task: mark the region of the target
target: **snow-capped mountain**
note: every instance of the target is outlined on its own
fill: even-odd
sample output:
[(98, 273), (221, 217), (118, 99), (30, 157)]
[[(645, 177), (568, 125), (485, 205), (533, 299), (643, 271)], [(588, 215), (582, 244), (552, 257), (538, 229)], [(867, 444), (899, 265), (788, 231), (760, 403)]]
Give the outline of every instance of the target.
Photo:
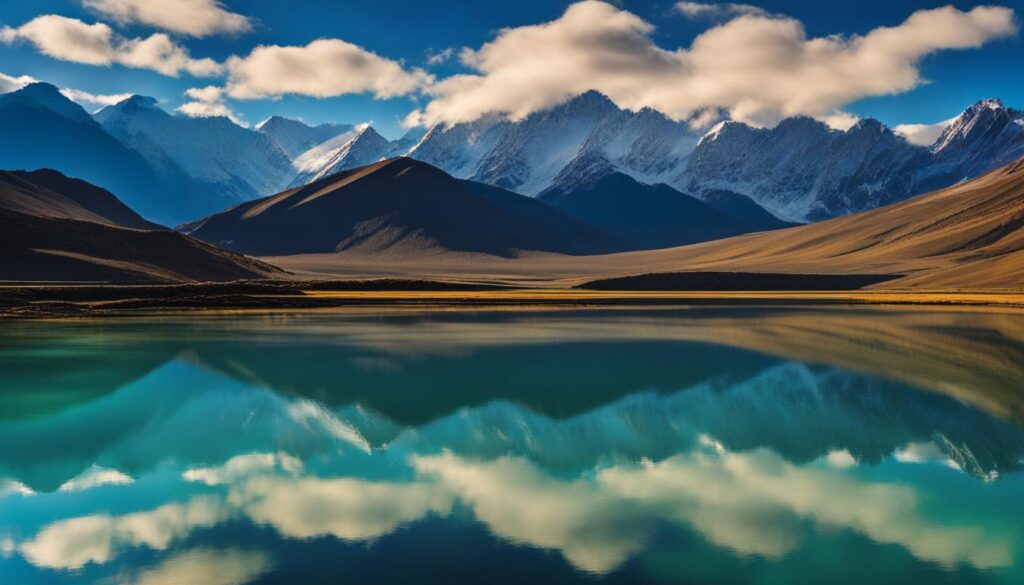
[(217, 193), (237, 203), (281, 190), (293, 175), (290, 159), (268, 135), (242, 127), (223, 117), (195, 118), (170, 114), (158, 107), (156, 99), (142, 96), (133, 97), (99, 111), (94, 117), (110, 134), (154, 164), (160, 164), (168, 158), (180, 167), (192, 178), (208, 186), (210, 193)]
[(0, 169), (36, 170), (46, 168), (57, 170), (69, 176), (85, 180), (112, 192), (133, 209), (147, 218), (161, 223), (173, 221), (178, 208), (188, 209), (192, 185), (182, 171), (169, 161), (160, 166), (155, 166), (110, 135), (80, 106), (66, 97), (52, 84), (36, 83), (0, 96), (0, 127), (6, 139), (0, 141)]
[(291, 186), (298, 186), (332, 174), (373, 163), (384, 159), (391, 148), (391, 143), (368, 125), (359, 130), (343, 133), (300, 154), (292, 163), (297, 173), (291, 181)]
[(652, 110), (622, 110), (600, 93), (590, 91), (554, 108), (513, 121), (493, 114), (472, 122), (412, 130), (398, 140), (388, 141), (372, 128), (329, 123), (314, 127), (287, 118), (271, 117), (253, 131), (223, 118), (190, 118), (165, 112), (153, 98), (135, 96), (91, 116), (49, 84), (35, 84), (0, 97), (4, 130), (30, 139), (9, 144), (0, 157), (0, 168), (52, 168), (108, 188), (150, 219), (165, 223), (182, 222), (310, 180), (396, 156), (410, 156), (463, 178), (534, 196), (550, 189), (572, 191), (591, 180), (593, 172), (618, 172), (646, 184), (663, 183), (698, 198), (723, 190), (746, 196), (775, 215), (790, 221), (813, 221), (869, 209), (954, 184), (1024, 156), (1024, 113), (991, 99), (978, 102), (948, 124), (933, 146), (915, 145), (877, 121), (866, 119), (843, 131), (803, 116), (785, 120), (773, 128), (760, 128), (725, 120), (707, 130), (685, 121), (674, 121)]
[(754, 128), (742, 123), (728, 122), (718, 125), (705, 135), (688, 158), (684, 171), (672, 182), (685, 191), (698, 194), (709, 189), (725, 189), (746, 194), (771, 211), (785, 218), (795, 220), (817, 220), (872, 208), (903, 199), (914, 194), (913, 174), (929, 162), (927, 149), (912, 145), (876, 120), (862, 120), (846, 131), (834, 130), (810, 117), (788, 118), (772, 129)]
[(702, 134), (685, 122), (677, 122), (649, 109), (633, 112), (620, 109), (598, 92), (588, 92), (558, 107), (514, 121), (490, 115), (469, 123), (434, 126), (407, 154), (457, 175), (530, 195), (586, 183), (595, 161), (647, 184), (663, 182), (700, 198), (706, 192), (725, 190), (746, 195), (771, 212), (791, 221), (814, 221), (878, 207), (973, 177), (1024, 155), (1024, 114), (987, 99), (965, 110), (931, 148), (914, 145), (878, 121), (865, 118), (844, 132), (807, 117), (789, 118), (773, 128), (756, 128), (740, 122), (722, 121)]
[(652, 182), (671, 173), (692, 149), (700, 136), (684, 122), (675, 122), (652, 110), (633, 112), (620, 109), (602, 94), (591, 91), (550, 110), (533, 114), (519, 121), (511, 121), (495, 116), (485, 117), (470, 123), (433, 127), (408, 155), (437, 166), (460, 178), (467, 178), (534, 196), (552, 185), (556, 177), (579, 156), (597, 154), (611, 162), (619, 170), (642, 181)]
[(946, 128), (932, 147), (935, 168), (931, 171), (935, 175), (945, 175), (945, 180), (950, 183), (977, 176), (991, 169), (1024, 157), (1024, 112), (1005, 107), (1001, 101), (994, 99), (981, 101), (967, 109)]
[(315, 126), (310, 126), (301, 121), (291, 119), (278, 116), (272, 116), (256, 126), (256, 130), (270, 137), (289, 157), (294, 159), (311, 148), (344, 133), (353, 131), (355, 127), (350, 124), (344, 124), (326, 123)]

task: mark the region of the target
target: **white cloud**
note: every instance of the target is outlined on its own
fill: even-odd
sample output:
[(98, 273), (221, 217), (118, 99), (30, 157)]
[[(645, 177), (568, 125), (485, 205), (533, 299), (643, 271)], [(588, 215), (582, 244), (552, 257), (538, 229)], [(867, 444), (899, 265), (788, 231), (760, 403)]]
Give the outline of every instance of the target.
[(228, 11), (224, 8), (222, 3), (216, 0), (161, 0), (157, 2), (150, 0), (83, 0), (84, 5), (122, 24), (139, 23), (182, 34), (199, 37), (220, 33), (242, 33), (252, 29), (252, 23), (246, 16)]
[(63, 95), (85, 107), (90, 108), (98, 108), (113, 105), (130, 98), (133, 95), (129, 93), (117, 94), (96, 94), (72, 88), (64, 88), (60, 90)]
[(217, 485), (232, 484), (243, 478), (259, 473), (271, 472), (280, 469), (293, 474), (300, 472), (303, 465), (301, 461), (296, 458), (285, 453), (253, 453), (244, 455), (235, 456), (222, 465), (215, 467), (194, 468), (185, 471), (182, 476), (186, 481), (197, 482), (212, 486)]
[(918, 11), (896, 27), (879, 27), (864, 35), (809, 38), (800, 21), (763, 14), (744, 14), (700, 34), (687, 49), (665, 50), (652, 41), (653, 26), (631, 13), (597, 0), (588, 0), (571, 5), (562, 17), (544, 24), (502, 30), (493, 41), (461, 55), (462, 62), (476, 72), (444, 78), (427, 90), (434, 98), (423, 110), (412, 113), (409, 124), (470, 121), (488, 113), (505, 114), (515, 119), (559, 104), (590, 89), (601, 91), (622, 107), (633, 109), (650, 107), (677, 119), (685, 119), (722, 107), (735, 119), (758, 125), (771, 124), (785, 117), (802, 114), (820, 118), (836, 115), (844, 105), (865, 97), (898, 94), (921, 84), (920, 59), (939, 50), (976, 48), (993, 39), (1012, 35), (1018, 29), (1012, 9), (984, 5), (965, 12), (951, 7)]
[(674, 7), (676, 11), (690, 18), (720, 18), (746, 14), (766, 14), (765, 10), (754, 5), (737, 3), (722, 3), (714, 4), (683, 1), (685, 2), (678, 2)]
[(0, 94), (6, 93), (20, 89), (25, 86), (38, 80), (30, 76), (26, 75), (15, 77), (0, 73)]
[(437, 456), (412, 458), (412, 464), (419, 474), (435, 478), (472, 510), (475, 518), (486, 525), (495, 534), (509, 541), (558, 551), (576, 567), (594, 573), (606, 573), (619, 566), (643, 548), (654, 528), (654, 520), (650, 514), (588, 480), (567, 481), (551, 477), (525, 459), (505, 458), (487, 462), (475, 462), (448, 453)]
[(197, 118), (224, 117), (229, 119), (234, 123), (245, 128), (249, 127), (249, 123), (239, 117), (230, 106), (222, 102), (207, 103), (196, 101), (192, 101), (181, 105), (175, 110), (189, 117)]
[(270, 558), (264, 553), (255, 551), (195, 549), (176, 554), (154, 566), (141, 571), (126, 581), (117, 581), (121, 583), (131, 583), (135, 585), (175, 585), (200, 583), (204, 585), (242, 585), (252, 582), (269, 571), (273, 567)]
[(100, 515), (83, 516), (55, 522), (44, 527), (31, 539), (21, 544), (19, 550), (26, 560), (35, 566), (62, 569), (78, 569), (90, 563), (105, 563), (111, 560), (120, 548), (145, 546), (157, 550), (164, 550), (171, 544), (197, 528), (214, 526), (228, 517), (229, 509), (216, 499), (198, 497), (184, 504), (167, 504), (154, 510), (120, 516)]
[(920, 146), (932, 146), (938, 139), (944, 130), (954, 122), (956, 118), (951, 119), (933, 124), (904, 124), (898, 125), (893, 129), (895, 133), (902, 136), (910, 143)]
[(258, 46), (245, 57), (233, 57), (228, 60), (229, 80), (226, 91), (231, 97), (243, 99), (275, 98), (288, 94), (302, 95), (323, 98), (347, 94), (370, 93), (379, 98), (389, 98), (409, 94), (429, 84), (433, 78), (421, 69), (406, 70), (401, 63), (378, 55), (350, 43), (336, 39), (320, 39), (303, 46)]
[(228, 104), (223, 101), (224, 88), (213, 86), (208, 86), (200, 88), (188, 88), (184, 94), (192, 100), (175, 109), (186, 116), (199, 118), (208, 117), (226, 117), (236, 124), (243, 127), (249, 127), (249, 124), (240, 118)]
[(17, 28), (7, 27), (0, 29), (0, 41), (8, 44), (20, 41), (31, 43), (39, 52), (56, 59), (78, 63), (101, 66), (119, 64), (128, 67), (154, 70), (167, 76), (177, 76), (184, 72), (199, 77), (219, 75), (224, 68), (211, 59), (193, 59), (187, 50), (172, 40), (168, 35), (160, 33), (144, 38), (124, 38), (114, 32), (108, 25), (101, 23), (89, 24), (79, 20), (56, 15), (39, 16)]
[(12, 43), (19, 40), (32, 43), (41, 53), (57, 59), (93, 65), (109, 65), (115, 60), (115, 52), (113, 46), (113, 29), (102, 23), (88, 24), (82, 21), (57, 15), (39, 16), (17, 28), (5, 27), (0, 30), (0, 39), (6, 43)]
[(819, 120), (823, 122), (831, 128), (838, 130), (845, 131), (854, 126), (861, 118), (847, 112), (838, 111), (833, 113), (817, 116)]
[(223, 92), (223, 88), (215, 86), (207, 86), (202, 88), (190, 88), (186, 90), (185, 95), (197, 101), (209, 103), (215, 102), (222, 99)]
[(270, 525), (283, 535), (295, 538), (310, 538), (329, 535), (340, 539), (353, 541), (368, 540), (389, 534), (402, 524), (420, 519), (431, 513), (447, 514), (453, 502), (449, 493), (430, 483), (404, 483), (376, 482), (345, 478), (322, 479), (313, 477), (293, 479), (269, 476), (259, 476), (245, 482), (232, 493), (231, 501), (239, 505), (246, 515), (256, 523)]

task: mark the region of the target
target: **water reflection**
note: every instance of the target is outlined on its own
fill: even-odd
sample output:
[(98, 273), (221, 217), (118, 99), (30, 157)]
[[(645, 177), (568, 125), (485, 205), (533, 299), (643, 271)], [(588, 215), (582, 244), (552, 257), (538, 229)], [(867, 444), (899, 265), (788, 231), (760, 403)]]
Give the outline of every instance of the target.
[[(745, 312), (397, 317), (300, 317), (278, 320), (137, 321), (41, 326), (18, 324), (0, 330), (0, 363), (17, 363), (2, 401), (17, 405), (19, 395), (41, 391), (0, 421), (0, 578), (15, 583), (89, 582), (171, 583), (334, 582), (338, 558), (358, 567), (352, 580), (408, 582), (410, 573), (472, 583), (515, 565), (503, 578), (561, 582), (577, 579), (634, 582), (664, 580), (830, 582), (936, 580), (1018, 582), (1024, 562), (1024, 434), (1015, 411), (1022, 373), (1006, 361), (1021, 355), (1020, 317), (1010, 314), (819, 312)], [(68, 355), (115, 355), (125, 347), (123, 372), (90, 377), (101, 387), (85, 387)], [(794, 324), (811, 322), (846, 327), (808, 363), (793, 354), (824, 333)], [(874, 358), (879, 344), (910, 358), (898, 371)], [(979, 364), (962, 361), (980, 347), (999, 352)], [(938, 378), (921, 373), (946, 359), (945, 371), (971, 370)], [(66, 380), (52, 371), (54, 354), (69, 368)]]

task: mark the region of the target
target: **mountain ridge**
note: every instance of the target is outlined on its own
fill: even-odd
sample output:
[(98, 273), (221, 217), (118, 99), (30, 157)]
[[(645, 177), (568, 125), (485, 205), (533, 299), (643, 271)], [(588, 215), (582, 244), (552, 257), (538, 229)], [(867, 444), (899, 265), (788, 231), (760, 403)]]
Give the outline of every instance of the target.
[(228, 252), (146, 221), (108, 192), (83, 181), (69, 178), (51, 169), (32, 172), (8, 171), (0, 172), (0, 280), (33, 281), (97, 281), (129, 283), (224, 281), (252, 278), (284, 277), (286, 273), (280, 269), (242, 255)]
[[(586, 234), (566, 220), (559, 230), (550, 229), (550, 218), (535, 224), (522, 216), (529, 211), (529, 203), (511, 210), (475, 193), (470, 187), (431, 165), (405, 157), (386, 160), (332, 175), (269, 197), (242, 204), (191, 225), (188, 233), (213, 244), (257, 256), (272, 256), (342, 252), (354, 250), (401, 253), (411, 250), (420, 253), (450, 250), (510, 257), (522, 250), (538, 250), (568, 253), (584, 253), (609, 249), (606, 242), (572, 237)], [(509, 192), (511, 198), (522, 197)]]

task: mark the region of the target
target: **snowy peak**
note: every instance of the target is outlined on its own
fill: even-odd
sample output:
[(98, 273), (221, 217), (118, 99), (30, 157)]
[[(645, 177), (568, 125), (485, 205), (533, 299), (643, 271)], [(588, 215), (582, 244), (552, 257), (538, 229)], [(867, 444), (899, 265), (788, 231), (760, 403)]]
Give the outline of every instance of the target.
[(999, 99), (986, 99), (978, 102), (968, 108), (950, 124), (940, 136), (933, 148), (934, 153), (941, 153), (948, 150), (961, 148), (967, 144), (980, 141), (987, 142), (998, 139), (998, 137), (1007, 127), (1023, 117), (1021, 113), (1005, 107)]
[(552, 186), (561, 172), (580, 155), (592, 152), (604, 157), (619, 170), (636, 178), (649, 182), (669, 179), (700, 137), (684, 122), (677, 122), (651, 110), (631, 111), (620, 109), (606, 95), (590, 90), (548, 110), (534, 113), (520, 120), (510, 120), (497, 116), (485, 117), (470, 123), (434, 127), (408, 155), (435, 165), (460, 178), (466, 178), (526, 194), (535, 195)]
[(384, 159), (391, 148), (391, 143), (368, 124), (357, 132), (347, 132), (339, 135), (300, 154), (292, 163), (298, 174), (291, 182), (292, 186), (301, 185), (346, 170), (367, 165)]
[(349, 124), (343, 124), (327, 123), (316, 126), (310, 126), (301, 121), (273, 115), (256, 126), (256, 130), (270, 137), (290, 158), (294, 158), (313, 147), (344, 133), (352, 131), (354, 127)]
[(93, 115), (93, 118), (101, 124), (105, 124), (119, 117), (132, 116), (144, 111), (154, 111), (166, 116), (171, 116), (160, 108), (156, 98), (139, 95), (134, 95), (113, 105), (104, 107)]
[(262, 133), (239, 126), (225, 117), (191, 117), (170, 114), (158, 107), (155, 99), (143, 96), (134, 96), (98, 112), (95, 117), (108, 132), (124, 144), (141, 154), (155, 168), (169, 169), (173, 167), (218, 195), (222, 206), (275, 192), (284, 186), (292, 174), (290, 159), (272, 138)]
[(61, 116), (79, 123), (91, 123), (92, 119), (86, 111), (79, 105), (62, 94), (56, 86), (41, 82), (29, 84), (18, 90), (0, 96), (0, 100), (6, 103), (17, 103), (48, 110)]
[(550, 110), (550, 115), (554, 116), (565, 115), (571, 116), (585, 114), (607, 115), (617, 112), (619, 109), (612, 100), (602, 93), (595, 90), (590, 90)]

